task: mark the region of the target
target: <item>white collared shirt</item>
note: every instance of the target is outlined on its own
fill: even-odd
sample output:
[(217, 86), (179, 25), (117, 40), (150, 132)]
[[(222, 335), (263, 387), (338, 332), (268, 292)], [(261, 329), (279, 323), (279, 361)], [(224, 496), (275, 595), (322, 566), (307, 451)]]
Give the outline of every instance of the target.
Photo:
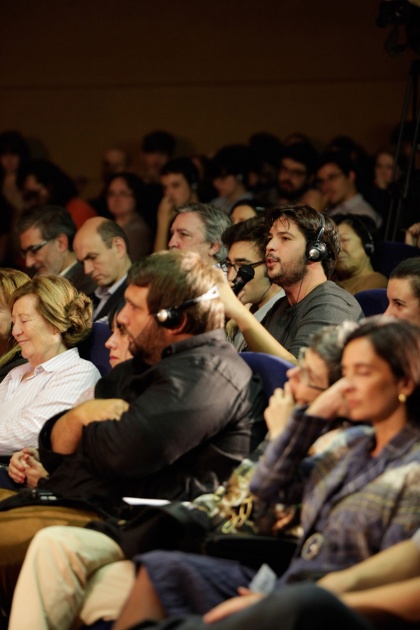
[(32, 370), (31, 365), (27, 363), (12, 369), (0, 385), (0, 455), (8, 455), (27, 446), (37, 447), (39, 432), (46, 421), (57, 413), (70, 409), (80, 401), (93, 398), (95, 385), (101, 375), (93, 363), (80, 358), (77, 348), (72, 348), (35, 367), (33, 375), (26, 379), (22, 378)]

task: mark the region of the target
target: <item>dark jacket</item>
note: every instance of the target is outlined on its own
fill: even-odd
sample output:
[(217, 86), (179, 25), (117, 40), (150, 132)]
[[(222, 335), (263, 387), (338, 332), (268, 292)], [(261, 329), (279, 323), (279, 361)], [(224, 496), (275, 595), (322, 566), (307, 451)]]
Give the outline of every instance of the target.
[[(124, 398), (131, 406), (120, 420), (93, 423), (84, 428), (81, 443), (73, 455), (63, 457), (49, 450), (51, 430), (58, 417), (51, 419), (44, 427), (40, 435), (40, 450), (41, 460), (51, 476), (42, 483), (42, 487), (67, 497), (88, 499), (96, 496), (104, 507), (109, 500), (115, 507), (123, 496), (156, 497), (174, 500), (189, 500), (207, 491), (214, 491), (218, 484), (229, 476), (232, 470), (261, 438), (264, 431), (263, 412), (265, 400), (260, 383), (234, 349), (224, 338), (224, 331), (216, 330), (175, 343), (165, 349), (161, 361), (150, 368), (136, 358), (121, 364), (98, 382), (95, 394), (98, 398)], [(255, 422), (262, 430), (254, 431)]]

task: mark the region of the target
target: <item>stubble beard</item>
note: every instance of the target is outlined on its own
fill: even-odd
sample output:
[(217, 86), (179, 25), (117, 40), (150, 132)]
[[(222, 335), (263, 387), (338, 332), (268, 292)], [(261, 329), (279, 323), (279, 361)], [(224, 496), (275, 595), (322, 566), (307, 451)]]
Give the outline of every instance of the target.
[(290, 263), (286, 265), (281, 265), (279, 271), (273, 275), (268, 274), (272, 282), (282, 287), (292, 286), (302, 281), (306, 275), (308, 271), (306, 255), (303, 255), (299, 260), (294, 263)]

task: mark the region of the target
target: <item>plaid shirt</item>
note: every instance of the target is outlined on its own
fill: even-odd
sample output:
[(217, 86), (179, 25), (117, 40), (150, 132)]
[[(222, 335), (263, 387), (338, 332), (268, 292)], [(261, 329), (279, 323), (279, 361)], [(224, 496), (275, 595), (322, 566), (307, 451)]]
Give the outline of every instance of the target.
[[(374, 458), (370, 454), (374, 441), (373, 428), (365, 426), (352, 427), (341, 432), (328, 450), (314, 457), (305, 457), (311, 445), (326, 427), (324, 419), (307, 415), (301, 407), (292, 416), (283, 434), (269, 446), (259, 464), (251, 483), (251, 491), (264, 500), (287, 503), (303, 503), (301, 520), (304, 533), (297, 552), (282, 582), (340, 569), (359, 562), (383, 549), (412, 536), (420, 524), (420, 427), (409, 424)], [(311, 559), (300, 557), (306, 540), (315, 532), (322, 532), (323, 538), (318, 550)]]

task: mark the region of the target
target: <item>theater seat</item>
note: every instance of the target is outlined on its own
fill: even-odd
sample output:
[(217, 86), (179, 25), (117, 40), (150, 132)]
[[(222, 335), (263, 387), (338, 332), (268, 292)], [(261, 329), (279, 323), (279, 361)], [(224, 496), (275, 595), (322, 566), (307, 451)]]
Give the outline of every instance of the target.
[(420, 256), (420, 249), (404, 243), (389, 241), (381, 241), (375, 244), (375, 251), (371, 259), (372, 265), (375, 270), (388, 277), (389, 277), (392, 270), (402, 261), (408, 258)]
[(386, 289), (380, 289), (371, 289), (359, 292), (354, 295), (355, 298), (359, 303), (365, 316), (368, 317), (372, 315), (376, 315), (383, 314), (387, 308), (389, 303)]
[(278, 357), (264, 353), (256, 352), (247, 352), (240, 353), (241, 358), (248, 364), (251, 369), (261, 377), (265, 393), (268, 399), (271, 396), (275, 388), (282, 387), (287, 379), (286, 374), (288, 370), (295, 366), (292, 363)]

